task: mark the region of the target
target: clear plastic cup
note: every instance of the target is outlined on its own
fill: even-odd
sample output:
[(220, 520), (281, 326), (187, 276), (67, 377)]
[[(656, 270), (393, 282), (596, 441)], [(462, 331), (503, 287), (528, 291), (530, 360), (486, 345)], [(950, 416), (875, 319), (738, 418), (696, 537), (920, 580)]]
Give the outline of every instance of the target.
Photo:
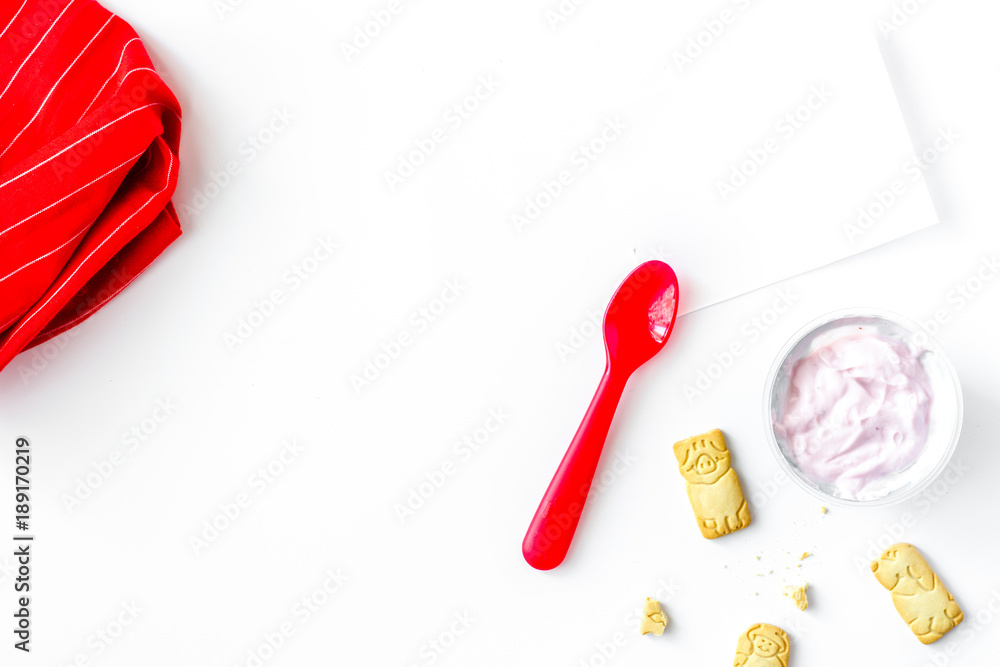
[[(771, 450), (785, 473), (810, 494), (829, 504), (852, 507), (889, 505), (911, 498), (928, 486), (946, 467), (956, 447), (961, 430), (963, 414), (962, 391), (956, 371), (939, 344), (920, 325), (893, 313), (876, 309), (850, 309), (832, 312), (811, 322), (792, 336), (777, 356), (768, 374), (763, 399), (765, 429)], [(906, 468), (883, 478), (874, 488), (867, 489), (863, 498), (845, 497), (833, 486), (814, 479), (800, 469), (773, 424), (781, 418), (789, 383), (789, 373), (797, 361), (825, 343), (852, 330), (857, 330), (858, 326), (864, 326), (881, 334), (903, 341), (920, 354), (920, 361), (931, 382), (932, 399), (928, 439), (916, 461)]]

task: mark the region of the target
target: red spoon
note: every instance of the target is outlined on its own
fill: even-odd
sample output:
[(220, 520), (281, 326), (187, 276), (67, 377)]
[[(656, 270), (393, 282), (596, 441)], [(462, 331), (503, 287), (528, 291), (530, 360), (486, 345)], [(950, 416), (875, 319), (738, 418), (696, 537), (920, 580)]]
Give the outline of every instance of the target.
[(663, 347), (672, 330), (677, 311), (678, 289), (676, 276), (669, 265), (655, 260), (640, 265), (625, 279), (612, 298), (604, 318), (604, 336), (607, 361), (605, 371), (593, 399), (536, 512), (522, 544), (523, 557), (534, 569), (547, 570), (557, 567), (564, 559), (581, 516), (613, 417), (625, 386), (632, 373)]

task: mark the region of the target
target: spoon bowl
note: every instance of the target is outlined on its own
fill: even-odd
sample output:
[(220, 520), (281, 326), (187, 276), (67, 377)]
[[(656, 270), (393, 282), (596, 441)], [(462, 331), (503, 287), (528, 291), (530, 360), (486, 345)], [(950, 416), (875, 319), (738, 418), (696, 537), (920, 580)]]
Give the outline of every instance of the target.
[(605, 315), (603, 328), (608, 363), (616, 365), (616, 371), (631, 373), (662, 349), (670, 335), (676, 315), (678, 286), (676, 276), (670, 266), (660, 261), (649, 261), (636, 268), (625, 280), (613, 296)]

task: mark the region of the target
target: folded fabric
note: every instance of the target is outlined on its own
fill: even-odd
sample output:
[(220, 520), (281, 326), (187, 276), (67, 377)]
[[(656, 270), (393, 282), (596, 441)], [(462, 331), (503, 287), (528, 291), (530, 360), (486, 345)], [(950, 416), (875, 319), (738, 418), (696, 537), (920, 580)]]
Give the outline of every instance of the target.
[(177, 100), (155, 70), (138, 36), (126, 22), (91, 0), (15, 0), (0, 7), (0, 370), (21, 351), (39, 344), (85, 320), (126, 286), (181, 233), (171, 199), (177, 181), (181, 112)]

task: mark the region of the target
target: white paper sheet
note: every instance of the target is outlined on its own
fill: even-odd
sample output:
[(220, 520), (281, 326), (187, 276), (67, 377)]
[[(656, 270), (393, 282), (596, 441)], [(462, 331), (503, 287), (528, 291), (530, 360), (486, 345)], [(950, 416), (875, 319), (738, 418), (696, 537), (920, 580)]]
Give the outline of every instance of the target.
[[(618, 201), (628, 201), (631, 214), (651, 216), (650, 233), (671, 256), (678, 273), (689, 277), (685, 311), (712, 304), (867, 249), (938, 222), (922, 173), (923, 158), (916, 158), (871, 28), (846, 16), (840, 8), (771, 0), (742, 11), (740, 2), (729, 5), (729, 24), (713, 18), (693, 35), (697, 47), (676, 48), (661, 91), (637, 104), (631, 115), (638, 137), (626, 147), (628, 167), (619, 168), (602, 188)], [(955, 134), (944, 126), (937, 136), (927, 138), (928, 162), (955, 143)], [(789, 14), (800, 30), (789, 33)]]
[[(410, 4), (358, 54), (338, 53), (337, 94), (352, 103), (330, 103), (342, 149), (332, 157), (336, 181), (346, 186), (341, 218), (385, 227), (387, 239), (419, 240), (420, 230), (434, 241), (413, 246), (467, 276), (493, 282), (497, 269), (507, 273), (495, 296), (526, 313), (545, 307), (550, 297), (531, 293), (554, 264), (595, 308), (635, 263), (654, 256), (672, 263), (682, 282), (681, 311), (689, 312), (831, 262), (937, 222), (920, 169), (903, 165), (914, 153), (869, 23), (854, 17), (848, 7), (779, 0), (727, 0), (714, 6), (623, 6), (609, 2), (536, 4), (516, 1), (468, 18), (467, 33), (440, 29), (466, 10), (458, 1), (431, 6)], [(886, 202), (893, 200), (866, 228), (848, 232), (862, 206), (879, 212)], [(730, 181), (733, 171), (755, 155), (761, 164), (745, 163), (746, 184)], [(577, 9), (558, 21), (558, 7)], [(474, 107), (456, 116), (454, 104)], [(719, 183), (734, 188), (724, 199)]]

